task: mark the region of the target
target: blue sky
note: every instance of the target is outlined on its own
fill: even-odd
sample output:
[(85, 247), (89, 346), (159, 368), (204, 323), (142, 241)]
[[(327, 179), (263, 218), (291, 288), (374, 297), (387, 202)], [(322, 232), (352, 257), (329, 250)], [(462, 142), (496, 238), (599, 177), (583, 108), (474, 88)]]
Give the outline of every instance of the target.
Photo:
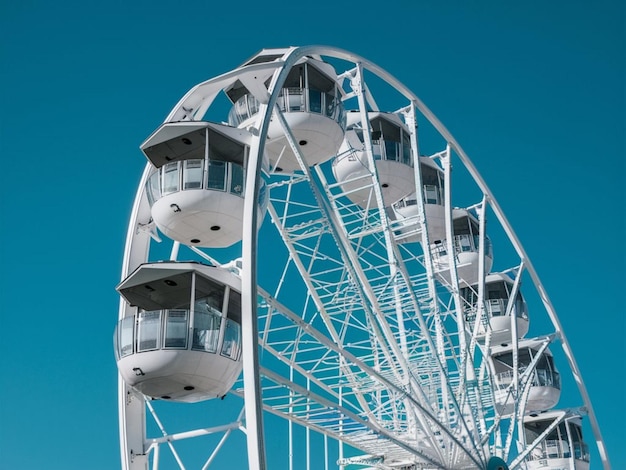
[(118, 469), (116, 370), (111, 341), (119, 300), (114, 288), (119, 279), (127, 220), (144, 161), (137, 146), (159, 125), (179, 98), (194, 84), (231, 69), (262, 48), (323, 43), (356, 52), (385, 68), (421, 97), (460, 142), (496, 196), (530, 256), (556, 308), (592, 398), (614, 468), (626, 468), (624, 441), (626, 364), (624, 307), (625, 229), (625, 13), (622, 1), (503, 2), (489, 1), (335, 3), (326, 0), (304, 3), (237, 2), (215, 12), (209, 1), (167, 2), (50, 2), (0, 2), (0, 151), (4, 176), (1, 191), (2, 322), (0, 420), (0, 466), (13, 469)]

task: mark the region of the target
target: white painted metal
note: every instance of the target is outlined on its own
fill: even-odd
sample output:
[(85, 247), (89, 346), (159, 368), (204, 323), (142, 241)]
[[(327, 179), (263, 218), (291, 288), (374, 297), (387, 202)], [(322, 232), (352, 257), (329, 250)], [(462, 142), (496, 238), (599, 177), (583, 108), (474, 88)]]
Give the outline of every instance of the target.
[[(228, 249), (184, 243), (192, 231), (174, 241), (157, 231), (144, 188), (154, 168), (148, 163), (138, 190), (129, 226), (121, 279), (145, 261), (192, 259), (229, 269), (241, 277), (243, 373), (226, 400), (205, 403), (220, 410), (233, 408), (232, 421), (211, 422), (173, 433), (168, 432), (167, 409), (147, 400), (120, 377), (119, 392), (121, 458), (123, 470), (163, 469), (169, 454), (169, 464), (186, 469), (201, 450), (198, 467), (212, 469), (239, 429), (245, 432), (249, 469), (268, 469), (266, 418), (285, 418), (284, 429), (271, 428), (271, 438), (281, 435), (289, 468), (301, 460), (309, 468), (326, 468), (427, 469), (486, 469), (490, 456), (500, 456), (514, 468), (524, 468), (530, 450), (522, 433), (531, 388), (529, 381), (537, 359), (518, 371), (522, 331), (512, 314), (513, 301), (523, 276), (525, 296), (534, 290), (535, 302), (529, 302), (529, 317), (546, 316), (553, 329), (532, 332), (543, 352), (550, 343), (561, 374), (569, 373), (578, 390), (571, 391), (586, 412), (604, 469), (611, 468), (585, 386), (554, 309), (530, 261), (491, 192), (457, 142), (417, 96), (380, 67), (350, 52), (323, 46), (265, 50), (239, 68), (197, 85), (175, 106), (165, 122), (201, 122), (218, 95), (242, 83), (259, 105), (244, 125), (250, 136), (243, 207), (241, 241)], [(335, 147), (342, 124), (309, 110), (297, 119), (277, 103), (291, 67), (311, 59), (337, 80), (345, 105), (357, 110), (362, 122), (368, 122), (368, 112), (386, 112), (402, 118), (410, 137), (413, 162), (419, 161), (418, 122), (436, 130), (445, 183), (444, 210), (429, 218), (419, 166), (414, 164), (408, 179), (414, 181), (415, 207), (408, 220), (397, 220), (381, 186), (369, 127), (363, 126), (363, 162), (370, 169), (348, 183), (334, 179), (331, 162), (303, 150), (303, 139), (314, 148)], [(510, 387), (499, 391), (490, 359), (504, 336), (492, 335), (489, 323), (478, 324), (484, 318), (485, 280), (499, 259), (488, 254), (487, 217), (505, 233), (493, 246), (508, 244), (517, 257), (497, 270), (516, 272), (508, 306), (513, 370)], [(455, 207), (456, 189), (451, 169), (454, 161), (482, 199), (475, 207), (480, 235), (474, 242), (473, 274), (478, 300), (474, 321), (465, 320), (467, 306), (459, 292), (469, 277), (462, 269), (462, 256), (457, 256), (453, 231), (454, 214), (471, 208)], [(448, 261), (446, 277), (437, 273), (432, 234), (444, 234)], [(277, 140), (283, 154), (290, 156), (289, 172), (263, 168), (264, 153), (276, 152)], [(176, 446), (180, 441), (198, 442), (216, 433), (222, 436), (210, 445), (200, 443), (190, 456)], [(258, 203), (263, 184), (271, 191), (266, 224)], [(387, 94), (402, 102), (400, 109), (380, 110), (377, 103), (389, 102)], [(315, 100), (318, 90), (307, 86), (297, 91), (304, 100)], [(134, 307), (121, 300), (119, 319), (135, 313)], [(496, 407), (504, 392), (512, 397), (511, 407)], [(321, 129), (307, 129), (306, 140), (297, 125), (315, 126), (318, 121)], [(333, 134), (328, 142), (307, 142), (311, 139), (324, 139), (324, 131)], [(175, 412), (179, 421), (186, 415), (185, 403)], [(259, 57), (268, 57), (269, 61), (254, 63)], [(368, 193), (367, 201), (354, 195)]]

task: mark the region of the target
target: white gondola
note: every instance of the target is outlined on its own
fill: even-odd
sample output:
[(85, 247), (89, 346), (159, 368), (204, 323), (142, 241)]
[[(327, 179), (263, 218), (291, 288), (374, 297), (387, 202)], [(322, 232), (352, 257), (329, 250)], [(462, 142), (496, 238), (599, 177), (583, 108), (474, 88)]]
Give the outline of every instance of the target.
[[(525, 407), (525, 413), (549, 410), (557, 404), (560, 397), (561, 387), (560, 375), (555, 366), (551, 352), (546, 348), (540, 353), (546, 339), (527, 339), (518, 342), (517, 361), (517, 372), (520, 386), (517, 393), (527, 392), (527, 402), (519, 405)], [(512, 385), (515, 377), (514, 364), (514, 347), (510, 344), (504, 344), (492, 347), (490, 358), (494, 372), (494, 382), (496, 406), (500, 414), (506, 415), (514, 412), (514, 403)]]
[[(371, 133), (373, 155), (385, 206), (387, 207), (415, 190), (413, 163), (409, 131), (398, 115), (393, 113), (369, 112), (368, 116)], [(349, 199), (362, 207), (371, 207), (376, 203), (372, 186), (372, 170), (369, 166), (367, 152), (365, 145), (360, 112), (347, 112), (346, 137), (337, 156), (333, 161), (332, 167), (334, 176)]]
[[(419, 157), (420, 169), (424, 199), (424, 208), (429, 241), (445, 239), (444, 177), (443, 171), (431, 157)], [(396, 239), (401, 242), (421, 242), (421, 237), (416, 234), (410, 235), (418, 225), (418, 210), (416, 192), (392, 204), (395, 218), (403, 227), (396, 234)]]
[[(453, 243), (458, 279), (462, 285), (472, 285), (478, 283), (480, 254), (479, 249), (480, 233), (479, 222), (472, 212), (464, 209), (453, 209), (453, 230), (454, 238)], [(450, 260), (448, 252), (448, 245), (446, 239), (430, 240), (435, 273), (448, 283), (450, 282)], [(489, 273), (493, 264), (492, 244), (489, 238), (485, 233), (484, 273)]]
[[(155, 168), (147, 181), (146, 191), (151, 207), (152, 217), (156, 225), (166, 236), (185, 244), (207, 247), (226, 247), (240, 241), (242, 237), (245, 175), (251, 136), (247, 131), (220, 124), (201, 121), (188, 121), (162, 124), (140, 147)], [(259, 226), (267, 206), (268, 195), (265, 185), (261, 185), (259, 207)]]
[[(344, 137), (345, 121), (341, 91), (337, 81), (337, 74), (330, 64), (311, 57), (304, 57), (291, 70), (282, 86), (277, 103), (278, 108), (282, 111), (297, 144), (308, 166), (312, 166), (328, 160), (336, 154)], [(242, 128), (248, 128), (256, 124), (261, 101), (240, 81), (238, 81), (225, 90), (233, 105), (228, 117), (230, 125)], [(265, 150), (269, 157), (272, 169), (276, 172), (294, 172), (301, 168), (278, 120), (275, 116), (269, 125)], [(241, 67), (271, 61), (283, 56), (285, 50), (268, 49), (261, 52), (245, 63)]]
[(126, 383), (146, 396), (182, 402), (194, 402), (224, 396), (231, 388), (241, 371), (241, 280), (228, 270), (188, 262), (161, 262), (142, 264), (116, 288), (128, 304), (128, 315), (119, 321), (115, 333), (115, 349), (118, 368)]
[[(470, 332), (477, 331), (477, 338), (483, 342), (489, 334), (491, 344), (510, 343), (512, 339), (512, 329), (511, 318), (515, 318), (516, 338), (523, 338), (529, 330), (529, 322), (526, 303), (519, 289), (512, 301), (511, 299), (514, 283), (505, 273), (493, 273), (486, 276), (484, 286), (484, 305), (482, 317), (477, 319), (478, 310), (478, 285), (468, 286), (460, 288), (461, 296), (464, 300), (466, 326)], [(510, 307), (510, 315), (506, 314)], [(510, 302), (514, 303), (509, 307)]]
[[(552, 469), (575, 470), (588, 470), (590, 466), (590, 458), (587, 444), (583, 441), (582, 428), (582, 420), (579, 414), (570, 414), (557, 410), (544, 413), (525, 416), (523, 421), (525, 442), (521, 449), (534, 444), (538, 440), (526, 459), (526, 470)], [(537, 439), (548, 431), (546, 435), (539, 440)], [(562, 417), (561, 421), (555, 423)]]

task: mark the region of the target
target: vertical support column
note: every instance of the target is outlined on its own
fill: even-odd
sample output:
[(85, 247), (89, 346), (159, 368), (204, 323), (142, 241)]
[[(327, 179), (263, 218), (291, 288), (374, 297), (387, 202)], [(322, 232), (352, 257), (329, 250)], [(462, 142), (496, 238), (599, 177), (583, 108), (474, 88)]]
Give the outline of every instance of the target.
[[(293, 470), (294, 466), (293, 465), (293, 422), (290, 418), (288, 421), (288, 443), (289, 465), (289, 470)], [(294, 394), (292, 390), (290, 390), (290, 396), (289, 403), (290, 401), (289, 412), (290, 417), (293, 412), (293, 398)], [(290, 382), (294, 382), (293, 366), (290, 366), (290, 376), (289, 378)]]
[[(242, 344), (245, 412), (248, 459), (249, 470), (266, 470), (264, 437), (262, 415), (262, 400), (259, 374), (257, 304), (257, 202), (259, 198), (259, 184), (264, 144), (268, 125), (264, 125), (260, 135), (253, 139), (249, 159), (247, 163), (244, 207), (242, 249)], [(258, 113), (264, 117), (267, 113), (267, 105), (262, 104)]]
[(454, 226), (453, 211), (451, 203), (451, 152), (450, 143), (446, 148), (446, 155), (444, 159), (445, 195), (446, 235), (450, 281), (455, 305), (459, 345), (460, 365), (461, 370), (465, 367), (465, 363), (467, 354), (467, 350), (465, 324), (462, 312), (462, 304), (459, 293), (459, 282), (456, 264), (457, 256), (454, 243)]
[[(339, 422), (339, 431), (341, 438), (339, 441), (338, 456), (339, 461), (343, 463), (344, 453), (343, 436), (344, 432), (343, 425), (343, 418), (341, 418)], [(340, 384), (339, 391), (339, 395), (338, 402), (340, 409), (343, 405), (343, 388)], [(342, 464), (339, 465), (339, 470), (345, 470), (345, 466)], [(341, 381), (341, 375), (340, 378)], [(339, 359), (342, 360), (344, 359)]]
[[(119, 431), (121, 455), (121, 470), (148, 470), (148, 461), (146, 445), (146, 413), (143, 400), (127, 385), (118, 372), (118, 397)], [(150, 223), (150, 209), (144, 196), (145, 187), (151, 171), (151, 166), (148, 162), (145, 168), (138, 187), (134, 202), (127, 232), (121, 277), (122, 281), (138, 266), (148, 258), (150, 236), (148, 232), (138, 230), (142, 225)], [(118, 320), (123, 319), (127, 314), (131, 314), (132, 307), (120, 297), (119, 314)]]

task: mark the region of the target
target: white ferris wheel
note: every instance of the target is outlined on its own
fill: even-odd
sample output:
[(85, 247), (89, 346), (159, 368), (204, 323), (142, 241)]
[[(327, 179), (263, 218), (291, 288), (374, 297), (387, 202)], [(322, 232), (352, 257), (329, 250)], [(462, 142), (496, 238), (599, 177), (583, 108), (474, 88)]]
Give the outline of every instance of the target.
[[(610, 468), (600, 430), (576, 362), (552, 305), (532, 265), (495, 198), (459, 144), (416, 95), (383, 69), (354, 53), (323, 46), (264, 49), (237, 68), (193, 87), (140, 147), (148, 160), (133, 206), (123, 262), (119, 319), (114, 335), (118, 368), (121, 458), (123, 470), (214, 468), (221, 454), (236, 451), (250, 469), (322, 469), (589, 469), (589, 451), (581, 430), (590, 428), (604, 469)], [(267, 459), (268, 441), (280, 439), (285, 458), (269, 466)], [(567, 401), (560, 393), (568, 386)]]

